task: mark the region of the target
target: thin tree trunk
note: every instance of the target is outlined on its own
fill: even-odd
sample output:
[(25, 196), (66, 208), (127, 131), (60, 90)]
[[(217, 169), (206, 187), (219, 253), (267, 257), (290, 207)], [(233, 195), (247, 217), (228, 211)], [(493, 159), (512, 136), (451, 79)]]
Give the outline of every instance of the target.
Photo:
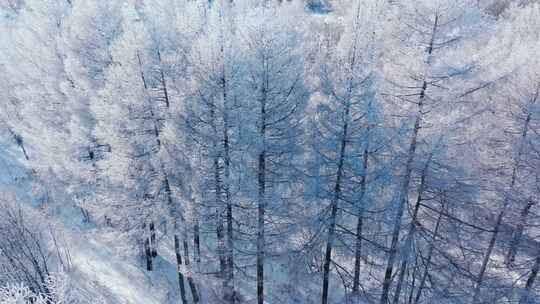
[(424, 271), (421, 277), (420, 283), (413, 303), (418, 304), (427, 280), (429, 273), (432, 255), (433, 255), (434, 247), (434, 241), (435, 243), (437, 236), (438, 238), (438, 233), (442, 218), (442, 209), (437, 219), (437, 220), (434, 231), (433, 236), (432, 244), (430, 244), (428, 251), (427, 257), (426, 258)]
[[(362, 235), (363, 221), (364, 200), (366, 192), (367, 180), (367, 175), (369, 155), (369, 142), (368, 142), (363, 152), (363, 174), (361, 178), (360, 185), (360, 196), (357, 207), (357, 216), (356, 235), (355, 254), (354, 275), (352, 293), (353, 297), (357, 297), (359, 293), (360, 272), (361, 264)], [(369, 133), (369, 127), (368, 130)]]
[(216, 232), (218, 244), (217, 245), (217, 249), (219, 258), (220, 270), (220, 278), (224, 279), (226, 274), (226, 263), (225, 251), (224, 228), (222, 212), (222, 211), (220, 207), (219, 206), (216, 210), (217, 223)]
[(226, 226), (226, 243), (223, 244), (224, 248), (224, 256), (225, 260), (223, 276), (223, 296), (225, 300), (231, 303), (235, 303), (234, 270), (234, 241), (233, 218), (233, 212), (230, 189), (230, 149), (229, 130), (228, 85), (228, 80), (226, 70), (225, 38), (223, 32), (224, 27), (223, 20), (223, 14), (220, 10), (219, 14), (221, 26), (220, 39), (221, 65), (221, 84), (223, 103), (223, 132), (224, 174), (223, 188), (225, 197)]
[[(144, 249), (146, 258), (147, 270), (152, 272), (153, 268), (153, 260), (152, 262), (154, 250), (152, 248), (152, 238), (153, 236), (150, 228), (150, 235), (147, 237), (145, 237), (144, 245)], [(146, 81), (143, 70), (143, 64), (138, 51), (137, 51), (136, 55), (138, 60), (140, 71), (140, 75), (143, 87), (146, 93), (148, 89)], [(143, 224), (143, 228), (146, 236), (146, 224)], [(154, 131), (157, 132), (156, 126), (154, 124)], [(150, 105), (149, 96), (147, 96), (147, 100)], [(157, 139), (158, 145), (160, 144), (159, 139)], [(153, 119), (153, 111), (151, 111), (152, 117)], [(154, 237), (155, 239), (155, 234)]]
[(530, 274), (526, 282), (525, 288), (523, 293), (520, 299), (519, 304), (522, 304), (535, 303), (533, 302), (536, 297), (532, 294), (531, 290), (534, 285), (536, 279), (539, 271), (540, 271), (540, 253), (539, 251)]
[(152, 271), (153, 270), (153, 266), (152, 253), (150, 241), (150, 236), (148, 232), (146, 223), (142, 223), (142, 229), (144, 237), (143, 244), (143, 251), (144, 257), (146, 261), (146, 267), (148, 271)]
[(341, 196), (342, 179), (345, 156), (347, 145), (348, 129), (350, 105), (351, 104), (347, 103), (344, 115), (344, 122), (340, 146), (339, 157), (336, 176), (336, 182), (334, 188), (334, 195), (331, 202), (331, 214), (329, 220), (329, 226), (327, 243), (325, 253), (325, 258), (323, 268), (323, 277), (322, 304), (328, 304), (328, 297), (329, 279), (331, 260), (333, 246), (335, 239), (335, 231), (338, 209), (338, 202)]
[(156, 235), (155, 226), (153, 221), (151, 221), (149, 225), (150, 233), (150, 240), (151, 254), (153, 258), (157, 257), (157, 246)]
[[(167, 173), (163, 162), (159, 158), (164, 187), (170, 214), (173, 219), (174, 239), (175, 254), (177, 263), (177, 269), (179, 286), (182, 303), (187, 304), (187, 300), (185, 288), (184, 275), (182, 272), (182, 255), (180, 241), (178, 220), (183, 218), (173, 200), (172, 191)], [(189, 258), (189, 251), (187, 239), (187, 235), (184, 230), (183, 246), (184, 250), (184, 257), (185, 269), (188, 273), (186, 274), (194, 303), (199, 303), (199, 298), (195, 284), (191, 276)], [(163, 95), (163, 99), (166, 109), (169, 109), (170, 104), (164, 72), (161, 66), (159, 69)], [(154, 132), (159, 152), (162, 144), (157, 120), (154, 115), (152, 108), (150, 108), (154, 126)], [(154, 222), (150, 222), (151, 239), (153, 246), (152, 257), (157, 257), (157, 247)], [(141, 65), (141, 76), (146, 90), (148, 90), (142, 69), (142, 64), (139, 56), (139, 62)], [(158, 48), (157, 53), (159, 62), (161, 65), (161, 55)]]
[(194, 219), (194, 232), (193, 237), (194, 251), (194, 255), (196, 263), (199, 264), (201, 260), (200, 243), (200, 232), (199, 219), (199, 215), (200, 214), (196, 213)]
[[(260, 105), (260, 118), (259, 135), (262, 141), (262, 149), (258, 156), (258, 213), (257, 236), (257, 304), (264, 304), (264, 271), (265, 249), (265, 223), (266, 201), (266, 153), (265, 149), (266, 139), (266, 96), (267, 81), (267, 77), (264, 77), (262, 83)], [(267, 64), (263, 58), (263, 67)]]
[(186, 276), (190, 289), (192, 297), (194, 303), (198, 303), (199, 301), (199, 296), (197, 290), (196, 285), (192, 276), (191, 266), (189, 256), (189, 250), (187, 238), (187, 233), (184, 232), (183, 244), (184, 250), (184, 261), (186, 268)]
[(416, 281), (416, 275), (418, 268), (418, 258), (416, 254), (415, 257), (415, 262), (412, 275), (412, 281), (407, 303), (410, 304), (412, 303), (413, 299)]
[(410, 253), (412, 249), (412, 244), (414, 236), (416, 229), (418, 218), (418, 214), (423, 198), (423, 194), (425, 189), (426, 177), (428, 168), (431, 161), (432, 153), (426, 162), (424, 169), (423, 168), (420, 184), (418, 188), (418, 194), (413, 213), (407, 236), (404, 247), (405, 251), (403, 253), (401, 257), (402, 261), (399, 274), (393, 301), (394, 304), (397, 304), (401, 295), (401, 291), (404, 278), (407, 268), (408, 261)]
[(236, 297), (234, 283), (234, 242), (233, 219), (233, 212), (230, 189), (230, 151), (229, 128), (228, 102), (227, 97), (227, 82), (225, 72), (223, 70), (222, 80), (223, 98), (224, 106), (223, 119), (224, 123), (223, 130), (224, 173), (225, 174), (224, 181), (224, 191), (226, 207), (226, 243), (225, 247), (226, 263), (224, 282), (224, 295), (225, 299), (234, 304)]
[(333, 199), (331, 206), (331, 210), (330, 223), (328, 235), (327, 244), (325, 252), (325, 257), (323, 269), (323, 286), (322, 299), (321, 304), (328, 304), (328, 296), (329, 278), (331, 259), (332, 252), (335, 235), (335, 231), (337, 212), (338, 207), (337, 204), (337, 199)]
[(396, 287), (396, 289), (394, 295), (393, 303), (396, 304), (399, 302), (399, 298), (401, 293), (401, 290), (404, 278), (407, 268), (407, 261), (406, 259), (402, 259), (402, 261), (399, 272), (398, 277), (398, 281)]
[(213, 170), (214, 174), (213, 178), (214, 184), (215, 205), (216, 225), (217, 249), (219, 264), (219, 277), (224, 279), (226, 268), (226, 262), (224, 246), (225, 246), (223, 233), (224, 227), (223, 228), (222, 199), (222, 185), (220, 167), (219, 160), (220, 162), (220, 156), (218, 152), (218, 136), (215, 113), (215, 104), (210, 104), (210, 122), (214, 137), (212, 145), (213, 159)]
[[(397, 254), (397, 249), (401, 227), (402, 218), (407, 200), (408, 192), (412, 170), (412, 165), (414, 158), (417, 145), (417, 139), (420, 127), (421, 117), (422, 100), (419, 105), (420, 109), (415, 124), (414, 131), (410, 146), (409, 148), (408, 157), (406, 168), (406, 173), (400, 189), (400, 197), (398, 203), (398, 207), (393, 226), (393, 230), (392, 237), (383, 284), (380, 304), (386, 304), (388, 300), (394, 265)], [(424, 82), (424, 88), (427, 86)]]
[(214, 181), (215, 185), (216, 207), (216, 225), (217, 247), (220, 269), (220, 277), (224, 278), (226, 270), (225, 247), (224, 235), (223, 230), (224, 230), (222, 209), (221, 207), (222, 203), (221, 196), (221, 179), (219, 169), (219, 163), (218, 156), (215, 156), (214, 163)]
[[(475, 285), (472, 301), (473, 304), (477, 304), (480, 295), (481, 285), (482, 285), (486, 270), (492, 254), (504, 216), (510, 203), (511, 198), (506, 195), (503, 205), (497, 217), (496, 223), (484, 257), (481, 266)], [(529, 128), (530, 122), (532, 118), (532, 113), (528, 112), (523, 128), (520, 141), (518, 152), (513, 166), (509, 190), (511, 196), (514, 191), (522, 155)], [(532, 102), (533, 105), (538, 97), (539, 92), (538, 90)]]
[(181, 299), (183, 304), (187, 304), (187, 299), (185, 290), (184, 277), (184, 276), (182, 272), (182, 257), (180, 245), (180, 242), (177, 230), (176, 224), (175, 222), (174, 241), (175, 251), (177, 266), (178, 281), (179, 285)]
[(265, 211), (265, 192), (266, 184), (265, 186), (266, 179), (265, 174), (266, 168), (266, 164), (265, 153), (264, 151), (259, 154), (258, 165), (258, 169), (259, 171), (258, 176), (259, 192), (258, 215), (257, 238), (257, 304), (264, 304), (264, 268), (265, 246), (265, 227), (264, 223)]
[[(236, 294), (234, 284), (234, 247), (233, 242), (234, 238), (233, 231), (233, 216), (232, 203), (230, 197), (230, 192), (226, 190), (227, 196), (226, 214), (227, 224), (227, 261), (227, 274), (226, 272), (227, 289), (230, 293), (230, 302), (233, 303), (236, 301)], [(228, 167), (228, 164), (225, 165)]]
[[(349, 125), (351, 106), (350, 101), (353, 91), (353, 79), (355, 76), (355, 71), (357, 58), (358, 40), (358, 36), (354, 36), (352, 50), (349, 64), (350, 72), (348, 76), (348, 85), (343, 120), (343, 126), (340, 142), (338, 161), (334, 191), (330, 206), (331, 210), (323, 269), (322, 304), (328, 304), (330, 267), (332, 258), (332, 252), (335, 239), (335, 230), (338, 216), (339, 202), (341, 198), (342, 182), (349, 132)], [(355, 263), (353, 291), (353, 296), (358, 295), (359, 283), (359, 277), (361, 261), (361, 242), (363, 219), (363, 200), (365, 195), (366, 189), (367, 170), (369, 154), (369, 146), (366, 144), (363, 157), (363, 165), (364, 173), (362, 177), (360, 198), (358, 202), (357, 209), (358, 215), (356, 229), (357, 236), (355, 244)], [(357, 22), (360, 17), (360, 6), (358, 6), (356, 14)], [(330, 48), (330, 40), (327, 40), (327, 47)], [(368, 126), (367, 131), (371, 128)]]
[(225, 246), (224, 235), (223, 229), (224, 230), (222, 209), (221, 207), (222, 203), (221, 194), (222, 196), (221, 183), (221, 179), (219, 169), (219, 157), (215, 155), (214, 160), (214, 176), (216, 207), (216, 227), (217, 245), (217, 249), (219, 261), (220, 269), (220, 277), (224, 278), (226, 270)]
[(160, 80), (162, 84), (163, 94), (164, 99), (163, 100), (165, 103), (166, 108), (168, 109), (170, 105), (170, 101), (169, 99), (167, 87), (165, 77), (163, 70), (161, 66), (161, 55), (159, 49), (157, 50), (158, 60), (158, 61), (160, 65), (159, 71), (160, 73)]
[(21, 150), (25, 159), (28, 161), (29, 161), (29, 156), (25, 148), (24, 142), (22, 137), (18, 134), (14, 132), (11, 128), (8, 127), (7, 129), (10, 134), (17, 145)]
[(481, 267), (475, 283), (475, 287), (473, 293), (472, 303), (475, 304), (479, 303), (478, 300), (480, 293), (481, 286), (483, 282), (484, 277), (494, 246), (496, 242), (497, 238), (507, 206), (507, 203), (505, 203), (502, 209), (499, 213), (497, 217), (496, 223), (491, 237), (486, 252), (482, 261)]
[[(519, 221), (515, 231), (514, 230), (512, 241), (511, 240), (509, 251), (506, 258), (506, 262), (509, 267), (513, 266), (517, 252), (517, 248), (521, 240), (524, 229), (530, 210), (536, 201), (531, 198), (527, 203), (527, 204), (520, 214), (520, 221)], [(532, 114), (529, 110), (525, 123), (524, 130), (522, 136), (522, 141), (520, 149), (520, 154), (517, 156), (520, 157), (523, 149), (523, 145), (527, 134), (527, 130), (529, 126), (530, 122), (532, 118)], [(533, 98), (530, 103), (533, 105), (535, 104), (539, 96), (540, 92), (540, 83)]]
[[(389, 251), (386, 270), (383, 282), (380, 304), (387, 304), (389, 295), (393, 272), (394, 265), (397, 254), (397, 250), (402, 219), (403, 214), (407, 200), (413, 164), (416, 152), (418, 136), (421, 126), (423, 115), (423, 107), (425, 100), (425, 96), (427, 88), (427, 75), (424, 75), (424, 79), (420, 93), (417, 112), (412, 136), (407, 157), (407, 161), (405, 170), (405, 174), (399, 191), (398, 206), (393, 226), (393, 230), (391, 244)], [(427, 52), (428, 57), (427, 66), (429, 66), (431, 61), (431, 57), (433, 50), (434, 41), (438, 25), (438, 15), (436, 15), (432, 32), (431, 39)]]
[(522, 237), (527, 220), (530, 210), (534, 206), (535, 202), (532, 198), (527, 203), (527, 204), (522, 210), (520, 214), (520, 219), (515, 230), (510, 244), (508, 253), (506, 259), (506, 263), (508, 267), (512, 267), (515, 261), (516, 256), (518, 247)]
[(88, 211), (85, 208), (81, 207), (80, 206), (80, 210), (83, 217), (83, 222), (86, 223), (90, 223), (91, 221), (90, 215)]
[(145, 237), (144, 244), (144, 249), (146, 261), (146, 267), (148, 271), (152, 271), (153, 269), (152, 252), (151, 250), (149, 237)]
[[(185, 288), (184, 275), (182, 272), (182, 261), (180, 244), (179, 229), (178, 221), (179, 219), (183, 221), (183, 217), (177, 207), (174, 203), (172, 193), (167, 173), (162, 165), (162, 170), (164, 181), (164, 187), (167, 199), (170, 214), (173, 219), (173, 234), (176, 259), (180, 293), (183, 304), (187, 303)], [(186, 233), (184, 232), (183, 244), (184, 248), (184, 258), (185, 270), (188, 272), (186, 276), (191, 289), (192, 296), (194, 303), (198, 303), (199, 300), (196, 288), (191, 277), (189, 261), (189, 253)]]
[(354, 273), (353, 282), (352, 296), (356, 298), (359, 294), (360, 277), (362, 250), (362, 245), (363, 215), (364, 214), (360, 213), (357, 218), (356, 232), (355, 255)]
[[(187, 303), (186, 293), (185, 290), (184, 275), (182, 272), (182, 261), (180, 243), (178, 219), (180, 219), (185, 222), (183, 217), (178, 209), (174, 204), (172, 193), (168, 177), (163, 167), (162, 167), (164, 178), (165, 190), (170, 211), (173, 218), (174, 240), (175, 251), (177, 262), (178, 279), (182, 302)], [(186, 275), (194, 303), (199, 303), (199, 298), (196, 287), (192, 278), (189, 257), (189, 251), (187, 239), (187, 234), (184, 229), (183, 247), (184, 251), (184, 262)]]

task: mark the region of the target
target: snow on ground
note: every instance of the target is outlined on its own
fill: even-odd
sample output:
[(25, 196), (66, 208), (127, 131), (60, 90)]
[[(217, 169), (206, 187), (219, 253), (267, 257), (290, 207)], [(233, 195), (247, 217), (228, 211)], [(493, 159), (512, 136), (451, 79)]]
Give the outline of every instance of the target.
[[(136, 258), (127, 258), (113, 249), (121, 249), (124, 240), (118, 236), (81, 225), (79, 210), (72, 207), (61, 208), (57, 206), (45, 211), (54, 224), (54, 229), (63, 244), (67, 244), (68, 249), (72, 262), (72, 267), (67, 274), (74, 280), (73, 284), (83, 291), (90, 303), (101, 304), (159, 304), (176, 302), (177, 297), (175, 293), (167, 290), (176, 290), (170, 286), (170, 275), (175, 273), (172, 265), (164, 261), (156, 263), (157, 267), (156, 271), (150, 274), (140, 265)], [(0, 144), (0, 195), (6, 196), (13, 192), (19, 201), (29, 203), (34, 208), (38, 206), (31, 198), (32, 189), (24, 166), (18, 162), (14, 151), (6, 144)]]
[(83, 237), (71, 237), (71, 248), (70, 250), (74, 266), (78, 275), (83, 279), (105, 288), (114, 299), (111, 303), (126, 304), (157, 304), (162, 303), (160, 299), (153, 295), (160, 294), (152, 289), (151, 278), (147, 275), (140, 268), (129, 261), (123, 260), (116, 256), (103, 244), (99, 242), (92, 236), (83, 234)]

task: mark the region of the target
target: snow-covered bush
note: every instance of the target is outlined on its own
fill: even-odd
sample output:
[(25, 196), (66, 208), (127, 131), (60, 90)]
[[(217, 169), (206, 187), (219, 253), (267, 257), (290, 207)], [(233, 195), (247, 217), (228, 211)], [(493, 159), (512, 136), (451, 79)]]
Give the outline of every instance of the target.
[(10, 283), (0, 288), (0, 304), (25, 304), (29, 303), (34, 304), (98, 304), (107, 302), (100, 296), (90, 295), (80, 287), (76, 286), (75, 282), (71, 279), (67, 273), (62, 272), (53, 274), (46, 279), (46, 286), (47, 293), (37, 292), (34, 291), (23, 283)]
[(46, 280), (50, 275), (50, 256), (45, 236), (39, 225), (40, 221), (34, 217), (23, 209), (22, 205), (18, 204), (15, 198), (0, 200), (0, 230), (0, 282), (15, 283), (23, 282), (30, 290), (46, 293)]
[(17, 284), (10, 284), (0, 288), (0, 304), (24, 304), (28, 303), (39, 304), (48, 304), (46, 297), (35, 293), (22, 283)]
[(14, 289), (19, 294), (29, 296), (26, 291), (52, 296), (56, 293), (63, 292), (62, 288), (68, 281), (64, 273), (56, 274), (55, 271), (70, 271), (69, 252), (61, 247), (58, 236), (56, 236), (55, 230), (45, 216), (18, 199), (13, 195), (7, 195), (0, 199), (0, 247), (0, 286), (10, 286), (9, 290), (4, 288), (4, 293)]

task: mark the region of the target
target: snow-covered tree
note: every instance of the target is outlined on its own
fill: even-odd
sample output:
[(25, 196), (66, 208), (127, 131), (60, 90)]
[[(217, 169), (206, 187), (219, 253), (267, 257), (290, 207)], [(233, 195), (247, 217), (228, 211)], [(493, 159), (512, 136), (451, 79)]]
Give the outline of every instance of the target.
[(349, 246), (354, 247), (354, 274), (353, 291), (357, 294), (359, 290), (363, 213), (366, 204), (369, 166), (372, 149), (380, 145), (380, 140), (375, 138), (380, 108), (375, 91), (378, 79), (377, 66), (380, 56), (380, 39), (383, 33), (380, 29), (382, 19), (378, 19), (384, 4), (379, 1), (369, 1), (354, 6), (343, 23), (344, 30), (336, 46), (332, 42), (332, 36), (328, 35), (322, 39), (322, 51), (320, 55), (320, 88), (323, 101), (318, 106), (313, 137), (315, 141), (315, 151), (321, 159), (320, 171), (325, 181), (324, 189), (321, 194), (321, 200), (329, 202), (329, 208), (321, 210), (324, 225), (328, 232), (325, 246), (323, 272), (322, 303), (328, 303), (329, 296), (330, 270), (333, 262), (332, 254), (340, 229), (349, 225), (340, 223), (344, 217), (341, 210), (345, 209), (357, 219), (353, 229), (357, 239)]
[(277, 240), (270, 240), (269, 234), (275, 234), (280, 237), (279, 231), (283, 229), (279, 223), (286, 223), (288, 215), (287, 205), (296, 195), (294, 179), (297, 175), (299, 150), (305, 108), (308, 94), (304, 84), (304, 65), (301, 30), (303, 26), (299, 23), (294, 25), (290, 21), (303, 16), (292, 6), (273, 4), (267, 4), (245, 12), (248, 16), (238, 28), (244, 38), (240, 41), (244, 48), (242, 53), (245, 60), (244, 95), (240, 97), (245, 99), (246, 112), (249, 116), (244, 139), (249, 141), (244, 145), (252, 155), (254, 168), (247, 168), (255, 172), (251, 175), (257, 182), (256, 188), (257, 195), (246, 193), (246, 196), (251, 197), (257, 202), (256, 250), (257, 303), (264, 304), (264, 287), (265, 277), (264, 272), (269, 244), (273, 243)]

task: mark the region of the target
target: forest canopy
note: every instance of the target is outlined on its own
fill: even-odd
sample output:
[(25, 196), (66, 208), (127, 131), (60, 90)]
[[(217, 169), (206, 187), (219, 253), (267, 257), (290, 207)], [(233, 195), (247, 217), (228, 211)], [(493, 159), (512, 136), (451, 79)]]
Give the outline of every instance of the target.
[(540, 5), (536, 1), (444, 0), (209, 0), (0, 0), (0, 304), (122, 303), (393, 304), (447, 303), (451, 304), (540, 303), (540, 229)]

